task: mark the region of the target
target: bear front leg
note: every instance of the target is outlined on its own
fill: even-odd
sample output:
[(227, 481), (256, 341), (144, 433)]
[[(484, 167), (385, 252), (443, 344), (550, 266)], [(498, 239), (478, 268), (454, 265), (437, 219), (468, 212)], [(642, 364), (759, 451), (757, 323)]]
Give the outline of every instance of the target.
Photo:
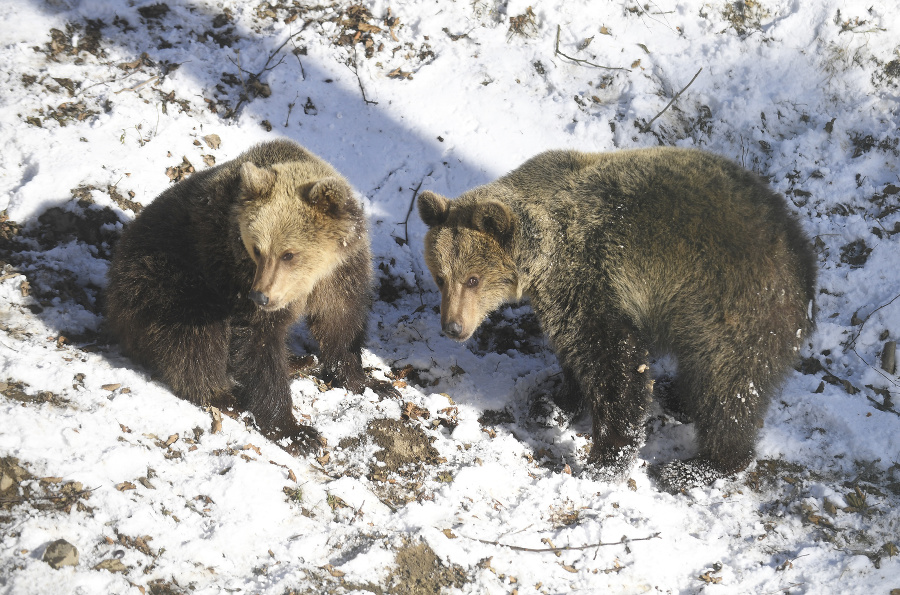
[(362, 366), (361, 354), (367, 335), (368, 318), (371, 307), (369, 264), (367, 253), (347, 261), (329, 277), (321, 282), (310, 295), (307, 304), (306, 318), (310, 332), (318, 343), (323, 372), (338, 385), (356, 394), (362, 394), (367, 386), (383, 397), (399, 397), (399, 393), (389, 383), (368, 378)]
[(288, 367), (288, 351), (286, 345), (286, 336), (291, 320), (274, 320), (269, 316), (259, 315), (247, 325), (233, 325), (232, 330), (229, 367), (235, 382), (234, 392), (244, 409), (252, 413), (259, 428), (269, 439), (281, 443), (286, 437), (289, 442), (284, 448), (293, 455), (309, 454), (318, 450), (321, 446), (319, 434), (313, 427), (298, 423), (293, 414)]
[(564, 367), (571, 370), (573, 381), (578, 380), (586, 405), (591, 408), (593, 444), (588, 458), (589, 474), (605, 481), (621, 481), (627, 476), (645, 439), (644, 423), (647, 417), (652, 385), (647, 364), (648, 353), (645, 345), (632, 325), (625, 321), (610, 323), (592, 321), (582, 328), (575, 330), (574, 340), (566, 340), (563, 345), (558, 341), (560, 358)]

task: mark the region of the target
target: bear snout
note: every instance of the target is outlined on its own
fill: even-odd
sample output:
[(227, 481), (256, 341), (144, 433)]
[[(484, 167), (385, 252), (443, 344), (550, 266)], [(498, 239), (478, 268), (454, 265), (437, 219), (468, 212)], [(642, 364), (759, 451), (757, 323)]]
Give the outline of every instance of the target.
[(454, 321), (451, 321), (443, 326), (443, 332), (449, 337), (458, 340), (460, 339), (463, 331), (462, 325), (458, 322)]
[(267, 295), (259, 291), (254, 290), (249, 293), (249, 298), (256, 304), (261, 307), (267, 306), (269, 302), (269, 299)]

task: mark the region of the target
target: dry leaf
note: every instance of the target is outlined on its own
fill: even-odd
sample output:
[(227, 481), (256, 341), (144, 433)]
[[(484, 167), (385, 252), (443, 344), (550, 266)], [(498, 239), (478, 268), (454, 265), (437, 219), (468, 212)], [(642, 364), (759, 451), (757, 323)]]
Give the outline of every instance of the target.
[(377, 33), (383, 30), (378, 26), (360, 22), (357, 26), (358, 31), (363, 32), (373, 33)]
[(390, 78), (399, 79), (412, 79), (412, 74), (407, 72), (402, 71), (400, 67), (397, 68), (390, 72), (386, 75)]
[(448, 539), (456, 539), (457, 537), (449, 528), (442, 531)]
[(102, 561), (93, 567), (94, 570), (106, 570), (113, 573), (122, 572), (126, 572), (127, 568), (120, 560), (113, 558)]
[(338, 569), (334, 568), (331, 564), (327, 564), (327, 565), (320, 567), (325, 570), (334, 577), (337, 578), (343, 577), (345, 574), (344, 572)]
[(118, 383), (113, 383), (109, 384), (105, 384), (101, 386), (101, 389), (106, 390), (111, 392), (116, 390), (120, 388), (122, 384)]
[(292, 469), (288, 469), (288, 479), (296, 483), (297, 479), (295, 474)]
[(124, 491), (136, 489), (136, 485), (128, 481), (126, 481), (116, 485), (115, 488), (119, 491)]
[(426, 409), (421, 408), (411, 402), (405, 402), (401, 416), (406, 419), (413, 420), (421, 418), (430, 419), (430, 412)]
[(222, 415), (219, 409), (215, 407), (209, 407), (209, 411), (211, 415), (212, 419), (211, 433), (214, 434), (218, 433), (222, 431)]

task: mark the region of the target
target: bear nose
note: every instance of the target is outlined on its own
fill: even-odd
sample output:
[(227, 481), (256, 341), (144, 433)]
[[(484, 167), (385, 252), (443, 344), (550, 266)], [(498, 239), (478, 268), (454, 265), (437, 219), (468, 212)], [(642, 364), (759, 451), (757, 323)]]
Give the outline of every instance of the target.
[(460, 323), (454, 321), (448, 323), (444, 328), (445, 334), (452, 338), (456, 338), (460, 336), (462, 332), (462, 327)]
[(269, 303), (269, 298), (264, 294), (262, 292), (253, 290), (249, 294), (249, 298), (255, 303), (259, 306), (265, 306)]

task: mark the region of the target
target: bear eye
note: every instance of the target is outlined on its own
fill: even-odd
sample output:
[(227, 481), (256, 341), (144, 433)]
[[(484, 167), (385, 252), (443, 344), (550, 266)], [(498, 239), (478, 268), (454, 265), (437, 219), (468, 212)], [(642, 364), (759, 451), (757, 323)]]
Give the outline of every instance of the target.
[(293, 259), (294, 255), (293, 253), (287, 252), (282, 255), (281, 259), (284, 261), (289, 261)]
[(476, 288), (479, 284), (479, 280), (477, 277), (473, 276), (474, 277), (470, 277), (466, 283), (467, 287), (472, 288)]
[(254, 246), (253, 248), (253, 252), (256, 257), (260, 257), (261, 256), (261, 252), (258, 246)]
[(443, 287), (443, 286), (445, 282), (444, 277), (440, 276), (435, 276), (435, 281), (438, 286), (439, 287)]

